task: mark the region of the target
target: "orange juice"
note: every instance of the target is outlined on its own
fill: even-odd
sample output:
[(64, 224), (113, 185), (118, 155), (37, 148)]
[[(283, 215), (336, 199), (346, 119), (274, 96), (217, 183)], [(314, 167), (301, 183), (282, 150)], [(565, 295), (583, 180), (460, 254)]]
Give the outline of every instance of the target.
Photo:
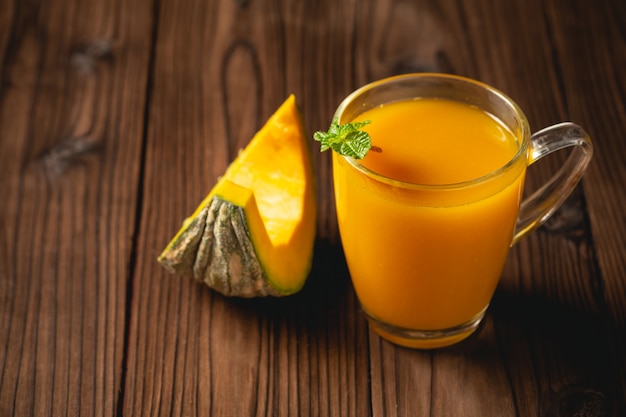
[(458, 102), (442, 99), (416, 99), (385, 104), (362, 113), (357, 120), (371, 120), (365, 128), (381, 152), (370, 151), (363, 160), (355, 162), (333, 153), (334, 181), (337, 213), (343, 247), (356, 293), (366, 314), (375, 320), (408, 330), (437, 330), (454, 328), (482, 316), (495, 290), (512, 240), (522, 194), (526, 163), (526, 158), (514, 158), (519, 151), (521, 140), (502, 123), (479, 108)]

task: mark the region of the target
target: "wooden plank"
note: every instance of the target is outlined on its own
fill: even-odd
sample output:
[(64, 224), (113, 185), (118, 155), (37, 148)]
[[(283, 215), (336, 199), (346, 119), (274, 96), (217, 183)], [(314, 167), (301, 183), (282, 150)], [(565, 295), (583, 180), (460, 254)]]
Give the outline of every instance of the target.
[(188, 279), (169, 275), (156, 263), (156, 257), (181, 224), (183, 218), (192, 212), (235, 156), (289, 93), (295, 93), (308, 119), (315, 112), (300, 97), (314, 94), (315, 86), (304, 86), (300, 77), (313, 72), (317, 58), (298, 48), (302, 45), (319, 43), (319, 49), (333, 41), (327, 33), (307, 32), (302, 26), (310, 11), (298, 5), (269, 2), (232, 2), (184, 0), (160, 3), (148, 133), (139, 255), (133, 290), (124, 414), (237, 416), (242, 415), (367, 415), (369, 403), (366, 329), (347, 285), (347, 274), (339, 248), (321, 237), (316, 247), (315, 267), (303, 292), (286, 299), (244, 300), (226, 298)]
[(626, 78), (623, 69), (626, 65), (626, 42), (623, 25), (626, 18), (626, 6), (625, 2), (607, 1), (591, 4), (581, 1), (567, 3), (565, 8), (558, 2), (550, 2), (550, 16), (554, 26), (555, 41), (559, 46), (559, 58), (562, 62), (563, 84), (567, 91), (567, 104), (571, 117), (586, 126), (595, 144), (594, 160), (585, 179), (586, 208), (589, 212), (594, 251), (590, 254), (592, 262), (596, 262), (601, 278), (597, 283), (604, 304), (599, 316), (606, 322), (613, 347), (612, 357), (614, 366), (618, 364), (618, 374), (615, 378), (616, 386), (621, 386), (621, 392), (614, 393), (619, 410), (626, 410), (626, 306), (623, 301), (623, 296), (626, 292), (626, 258), (623, 253), (626, 246), (626, 217), (623, 209), (626, 204), (626, 193), (624, 187), (626, 183), (626, 144), (619, 138), (623, 136), (623, 122), (626, 118), (626, 104), (624, 100)]
[(115, 415), (122, 380), (126, 295), (135, 222), (149, 44), (150, 11), (148, 2), (54, 1), (50, 2), (4, 2), (0, 27), (1, 78), (0, 95), (0, 196), (0, 415)]

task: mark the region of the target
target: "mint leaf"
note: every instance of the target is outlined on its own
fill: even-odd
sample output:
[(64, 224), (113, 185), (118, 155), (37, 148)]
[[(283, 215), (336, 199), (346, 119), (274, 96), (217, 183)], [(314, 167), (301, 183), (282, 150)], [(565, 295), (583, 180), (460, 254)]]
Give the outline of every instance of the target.
[(314, 140), (320, 142), (320, 151), (322, 152), (331, 149), (339, 154), (357, 159), (363, 159), (372, 146), (370, 134), (360, 129), (371, 122), (369, 120), (361, 122), (349, 123), (341, 125), (340, 126), (336, 117), (332, 122), (327, 132), (321, 132), (319, 131), (314, 133)]
[(363, 131), (354, 131), (346, 134), (346, 139), (341, 145), (338, 151), (340, 154), (352, 157), (356, 159), (362, 159), (367, 153), (371, 147), (371, 139), (368, 133)]

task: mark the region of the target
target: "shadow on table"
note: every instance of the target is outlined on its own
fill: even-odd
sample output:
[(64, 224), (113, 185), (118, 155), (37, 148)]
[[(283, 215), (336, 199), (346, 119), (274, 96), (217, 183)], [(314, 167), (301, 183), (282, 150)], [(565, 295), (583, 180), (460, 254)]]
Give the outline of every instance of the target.
[[(617, 410), (625, 411), (617, 361), (622, 359), (617, 351), (613, 333), (602, 311), (595, 312), (576, 309), (548, 299), (536, 297), (526, 297), (498, 291), (493, 299), (489, 313), (492, 319), (497, 346), (514, 388), (521, 390), (532, 388), (539, 393), (539, 416), (575, 416), (579, 415), (600, 416), (622, 415)], [(536, 386), (528, 387), (528, 381), (534, 381)]]
[(317, 240), (315, 244), (314, 258), (311, 271), (304, 286), (298, 293), (284, 297), (270, 297), (246, 299), (234, 298), (227, 300), (231, 303), (236, 305), (240, 308), (257, 310), (265, 314), (305, 318), (310, 316), (325, 315), (337, 310), (350, 289), (349, 275), (341, 245), (326, 241)]

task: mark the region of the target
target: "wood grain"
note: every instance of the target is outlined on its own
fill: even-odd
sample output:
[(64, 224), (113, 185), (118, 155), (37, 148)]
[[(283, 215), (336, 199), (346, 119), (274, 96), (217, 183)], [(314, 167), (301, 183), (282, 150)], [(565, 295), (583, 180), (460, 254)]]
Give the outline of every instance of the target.
[[(563, 0), (507, 2), (480, 0), (291, 1), (279, 0), (4, 1), (0, 2), (0, 395), (0, 416), (132, 416), (136, 415), (201, 416), (620, 416), (626, 414), (626, 215), (625, 125), (626, 115), (626, 2)], [(594, 159), (582, 184), (548, 223), (513, 248), (487, 318), (475, 335), (459, 345), (437, 351), (418, 351), (395, 347), (369, 331), (349, 280), (336, 223), (329, 154), (313, 153), (317, 180), (318, 232), (313, 270), (302, 292), (286, 299), (227, 299), (190, 279), (168, 275), (155, 258), (243, 146), (290, 93), (296, 94), (308, 132), (326, 129), (339, 102), (358, 86), (387, 76), (416, 71), (448, 72), (479, 79), (505, 92), (525, 110), (533, 130), (568, 119), (585, 126), (595, 143)], [(531, 166), (526, 192), (535, 189), (564, 162), (562, 152)]]
[[(618, 300), (626, 291), (626, 257), (622, 251), (626, 246), (626, 217), (623, 208), (626, 204), (626, 195), (624, 188), (626, 173), (626, 145), (623, 140), (612, 140), (623, 135), (623, 122), (616, 122), (626, 120), (626, 103), (623, 97), (626, 87), (621, 69), (626, 63), (626, 35), (622, 23), (626, 17), (626, 5), (621, 2), (606, 2), (600, 5), (602, 13), (592, 13), (591, 5), (577, 1), (564, 17), (555, 7), (551, 10), (560, 35), (558, 39), (564, 62), (575, 62), (579, 65), (564, 65), (564, 84), (569, 91), (568, 104), (572, 118), (589, 127), (589, 131), (595, 141), (595, 162), (591, 166), (585, 182), (586, 207), (590, 217), (588, 227), (592, 235), (593, 251), (590, 256), (596, 270), (598, 290), (601, 294), (602, 306), (601, 317), (610, 323), (609, 340), (617, 357), (623, 357), (626, 350), (626, 303)], [(618, 371), (617, 379), (621, 384), (621, 402), (626, 396), (626, 363), (614, 359), (612, 366), (617, 365)], [(592, 34), (596, 40), (592, 42), (587, 36), (579, 42), (567, 42), (567, 36), (581, 32)]]
[(129, 276), (138, 193), (146, 78), (148, 67), (149, 15), (146, 3), (123, 3), (58, 1), (42, 2), (2, 2), (0, 120), (1, 207), (0, 326), (0, 415), (115, 415), (122, 381), (126, 311), (126, 283)]

